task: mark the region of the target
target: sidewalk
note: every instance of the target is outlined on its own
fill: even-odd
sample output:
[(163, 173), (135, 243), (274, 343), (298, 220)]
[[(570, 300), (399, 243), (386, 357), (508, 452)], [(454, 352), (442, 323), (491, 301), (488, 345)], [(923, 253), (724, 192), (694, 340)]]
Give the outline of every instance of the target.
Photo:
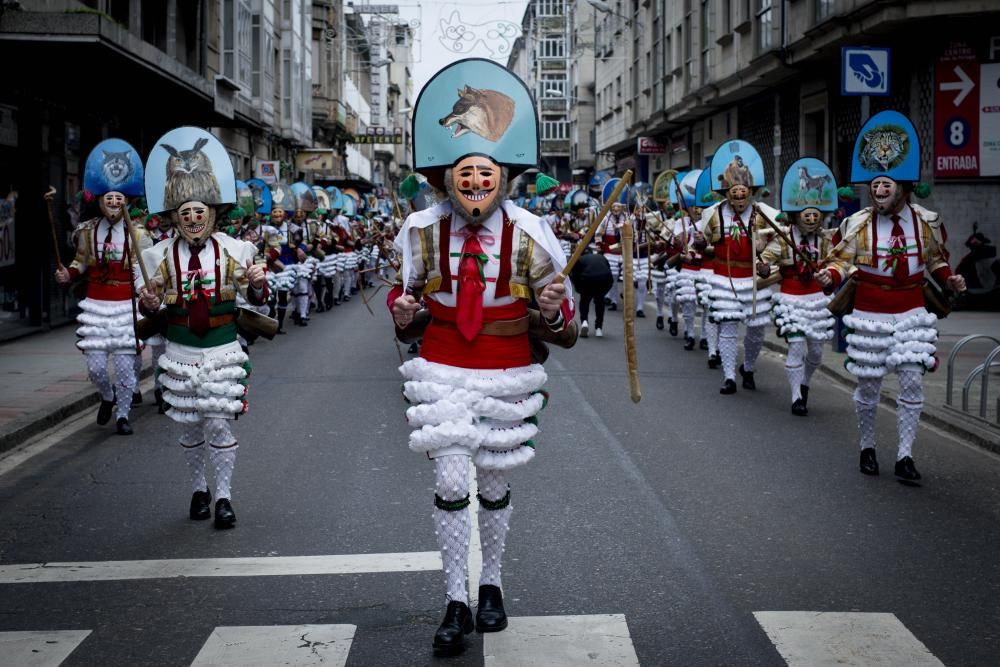
[[(969, 405), (971, 414), (962, 413), (962, 385), (972, 369), (984, 362), (987, 355), (997, 344), (987, 339), (978, 340), (965, 345), (955, 358), (952, 407), (946, 404), (948, 358), (955, 344), (969, 334), (986, 334), (1000, 340), (1000, 312), (956, 311), (938, 322), (939, 337), (937, 347), (940, 366), (935, 372), (924, 374), (924, 409), (921, 417), (922, 421), (946, 430), (971, 443), (1000, 454), (1000, 426), (997, 422), (996, 400), (1000, 393), (1000, 368), (994, 370), (991, 375), (986, 421), (978, 418), (981, 378), (976, 378), (970, 389)], [(853, 389), (857, 381), (844, 367), (846, 354), (836, 352), (830, 345), (824, 350), (824, 363), (818, 372)], [(882, 385), (882, 402), (894, 406), (898, 388), (895, 374), (890, 374)], [(788, 351), (785, 341), (777, 337), (773, 327), (769, 327), (764, 347), (783, 355)]]
[[(99, 403), (99, 396), (88, 378), (82, 353), (76, 347), (75, 322), (61, 327), (0, 344), (0, 422), (0, 452), (9, 449), (82, 409)], [(143, 379), (152, 373), (149, 348), (144, 351)], [(149, 402), (154, 398), (144, 395), (144, 401)]]

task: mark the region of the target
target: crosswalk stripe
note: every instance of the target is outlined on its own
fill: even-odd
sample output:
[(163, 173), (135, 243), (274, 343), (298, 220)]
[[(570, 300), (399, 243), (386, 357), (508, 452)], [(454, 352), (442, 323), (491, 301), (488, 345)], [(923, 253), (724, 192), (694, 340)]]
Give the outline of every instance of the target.
[(334, 625), (240, 626), (224, 626), (215, 628), (192, 663), (192, 667), (228, 667), (236, 665), (243, 667), (271, 667), (275, 665), (293, 665), (297, 666), (322, 665), (341, 666), (345, 664), (356, 632), (356, 625)]
[(438, 551), (430, 552), (274, 557), (176, 559), (124, 561), (61, 562), (0, 565), (0, 584), (102, 581), (190, 577), (233, 577), (411, 572), (441, 570), (443, 566)]
[(0, 632), (0, 664), (24, 667), (57, 667), (91, 634), (91, 630), (67, 630), (63, 631), (18, 631)]
[(762, 611), (753, 613), (789, 667), (812, 667), (818, 665), (836, 665), (840, 667), (887, 667), (901, 665), (909, 667), (944, 667), (942, 663), (891, 613), (822, 612), (808, 611), (786, 612)]
[(618, 614), (595, 615), (509, 617), (509, 626), (504, 632), (483, 634), (485, 667), (523, 667), (542, 664), (547, 667), (566, 667), (587, 664), (624, 667), (637, 667), (639, 664), (624, 615)]

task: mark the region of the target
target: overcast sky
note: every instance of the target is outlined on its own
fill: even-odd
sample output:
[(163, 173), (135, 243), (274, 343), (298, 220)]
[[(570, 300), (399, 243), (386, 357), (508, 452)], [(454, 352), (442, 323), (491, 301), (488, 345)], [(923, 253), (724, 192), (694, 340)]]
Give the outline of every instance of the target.
[[(527, 0), (466, 0), (462, 2), (449, 2), (441, 0), (420, 0), (420, 2), (385, 3), (399, 5), (400, 17), (410, 21), (419, 21), (420, 25), (416, 32), (419, 40), (414, 46), (414, 63), (412, 68), (414, 83), (414, 102), (420, 90), (435, 73), (450, 63), (466, 57), (491, 57), (502, 64), (506, 64), (509, 49), (519, 32)], [(494, 35), (497, 21), (511, 21), (517, 28), (518, 33), (507, 39)], [(462, 34), (460, 39), (445, 39), (449, 25), (452, 29), (450, 35)]]

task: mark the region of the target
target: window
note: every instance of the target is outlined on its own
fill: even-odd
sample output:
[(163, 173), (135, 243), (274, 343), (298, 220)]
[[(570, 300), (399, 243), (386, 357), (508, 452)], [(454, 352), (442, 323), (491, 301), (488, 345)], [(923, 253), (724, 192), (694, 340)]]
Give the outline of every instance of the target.
[(710, 10), (710, 0), (701, 0), (700, 19), (701, 65), (701, 71), (700, 82), (703, 86), (711, 79), (711, 50), (712, 36)]
[(835, 4), (835, 0), (816, 0), (816, 21), (818, 22), (829, 18), (833, 13), (833, 5)]
[(732, 11), (731, 0), (720, 0), (721, 28), (722, 34), (725, 35), (731, 33), (733, 29), (732, 24)]
[(652, 53), (651, 72), (651, 77), (654, 83), (659, 81), (663, 75), (663, 66), (664, 62), (662, 52), (663, 44), (661, 30), (661, 18), (655, 18), (653, 22), (653, 35), (654, 41)]
[(539, 90), (538, 95), (539, 99), (547, 98), (548, 99), (558, 99), (565, 98), (567, 82), (565, 74), (542, 74), (539, 84)]
[(275, 62), (273, 36), (273, 24), (259, 13), (254, 13), (251, 18), (251, 43), (250, 72), (251, 92), (254, 98), (262, 98), (269, 106), (274, 92), (274, 78)]
[(293, 83), (292, 74), (292, 53), (290, 48), (282, 48), (282, 55), (281, 93), (282, 103), (281, 111), (283, 122), (290, 122), (292, 117), (292, 87)]
[(558, 59), (565, 58), (565, 40), (561, 37), (545, 37), (538, 42), (538, 59)]
[(541, 124), (542, 140), (568, 140), (569, 136), (569, 132), (568, 123), (564, 120), (559, 120), (558, 117), (551, 117), (545, 116)]
[(535, 5), (537, 16), (544, 17), (561, 17), (565, 14), (564, 0), (536, 0)]
[(224, 0), (222, 16), (223, 56), (223, 65), (222, 72), (224, 76), (242, 85), (250, 86), (252, 66), (251, 44), (252, 40), (252, 13), (249, 0)]
[(773, 45), (773, 27), (772, 4), (773, 0), (758, 0), (757, 25), (758, 38), (757, 39), (758, 52), (763, 52), (771, 49)]

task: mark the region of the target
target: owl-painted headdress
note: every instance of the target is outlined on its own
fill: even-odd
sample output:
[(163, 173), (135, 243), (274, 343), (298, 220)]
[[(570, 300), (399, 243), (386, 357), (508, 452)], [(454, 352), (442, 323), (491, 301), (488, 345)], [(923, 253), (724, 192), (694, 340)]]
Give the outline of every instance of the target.
[(509, 177), (513, 178), (527, 169), (537, 166), (539, 153), (538, 140), (538, 121), (533, 100), (523, 81), (507, 69), (491, 60), (474, 58), (457, 61), (439, 71), (424, 87), (416, 101), (412, 132), (415, 168), (437, 189), (444, 191), (443, 176), (445, 170), (468, 155), (484, 155), (509, 169)]
[(743, 185), (752, 189), (764, 186), (765, 182), (765, 177), (762, 159), (756, 149), (746, 141), (734, 140), (721, 144), (713, 156), (710, 168), (710, 176), (713, 189), (720, 192), (725, 192), (737, 185)]
[(235, 173), (229, 155), (221, 142), (212, 134), (201, 128), (189, 126), (184, 126), (172, 130), (161, 137), (155, 144), (147, 160), (145, 172), (146, 196), (150, 213), (159, 213), (176, 209), (187, 201), (198, 201), (211, 206), (237, 203), (237, 197)]
[(139, 154), (133, 146), (121, 139), (109, 138), (99, 143), (91, 152), (86, 161), (84, 177), (84, 190), (90, 192), (96, 196), (101, 196), (109, 192), (119, 192), (127, 196), (142, 196), (144, 191), (144, 170)]

